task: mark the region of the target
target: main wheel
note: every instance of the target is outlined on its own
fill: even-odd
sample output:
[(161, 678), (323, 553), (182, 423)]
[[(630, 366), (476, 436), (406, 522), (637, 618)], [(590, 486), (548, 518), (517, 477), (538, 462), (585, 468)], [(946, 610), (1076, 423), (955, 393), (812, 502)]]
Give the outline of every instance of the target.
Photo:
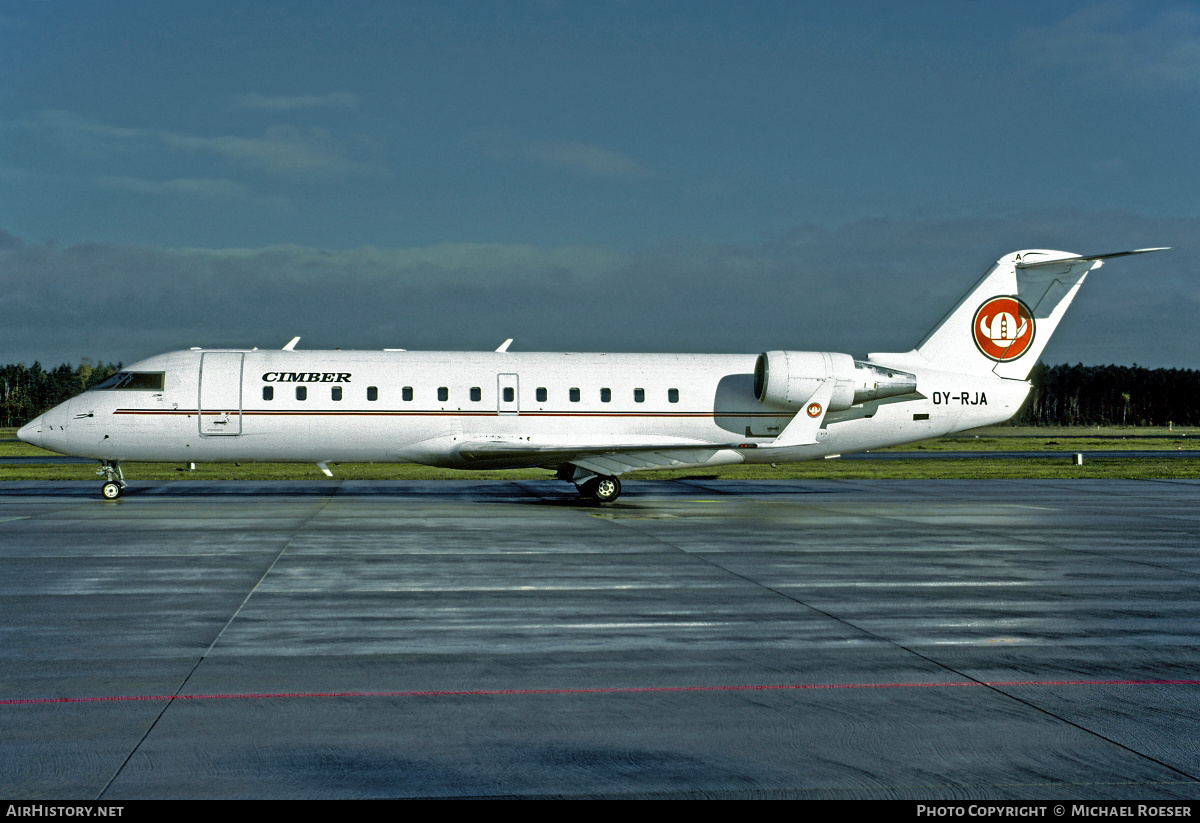
[(597, 478), (594, 487), (593, 495), (600, 502), (610, 502), (614, 501), (619, 497), (621, 490), (621, 485), (619, 480), (615, 477), (606, 477)]
[(110, 500), (114, 500), (119, 498), (121, 494), (121, 487), (116, 481), (109, 481), (104, 484), (102, 488), (102, 494), (105, 499)]

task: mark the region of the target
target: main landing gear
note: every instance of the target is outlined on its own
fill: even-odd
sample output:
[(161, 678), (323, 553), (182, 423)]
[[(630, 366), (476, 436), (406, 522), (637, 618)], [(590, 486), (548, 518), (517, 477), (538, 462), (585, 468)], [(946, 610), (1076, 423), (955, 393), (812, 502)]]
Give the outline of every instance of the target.
[(573, 483), (578, 490), (581, 499), (591, 499), (601, 503), (607, 503), (615, 501), (621, 493), (621, 484), (617, 477), (600, 475), (571, 464), (563, 464), (558, 468), (557, 475), (558, 479)]
[(596, 476), (578, 486), (581, 497), (594, 499), (602, 503), (613, 502), (619, 497), (621, 490), (621, 483), (616, 477), (606, 476)]
[(107, 478), (102, 488), (102, 496), (107, 500), (115, 500), (119, 498), (126, 484), (120, 465), (117, 461), (103, 460), (96, 473)]

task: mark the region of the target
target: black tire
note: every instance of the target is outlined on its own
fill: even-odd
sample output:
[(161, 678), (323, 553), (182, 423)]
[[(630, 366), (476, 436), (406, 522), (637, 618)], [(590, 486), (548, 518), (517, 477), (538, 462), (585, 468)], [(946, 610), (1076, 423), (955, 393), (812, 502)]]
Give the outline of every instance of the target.
[(619, 480), (615, 477), (606, 477), (594, 478), (594, 487), (593, 496), (600, 502), (605, 503), (615, 501), (619, 496), (621, 492), (621, 485)]
[(120, 497), (122, 490), (120, 484), (114, 481), (109, 481), (104, 484), (102, 488), (102, 496), (108, 500), (115, 500)]

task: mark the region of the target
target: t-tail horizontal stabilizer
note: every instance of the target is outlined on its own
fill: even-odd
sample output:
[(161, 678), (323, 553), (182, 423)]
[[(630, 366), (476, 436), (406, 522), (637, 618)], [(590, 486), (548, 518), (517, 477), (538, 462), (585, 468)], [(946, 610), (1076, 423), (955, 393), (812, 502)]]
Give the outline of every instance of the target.
[(1046, 345), (1089, 272), (1101, 266), (1108, 259), (1165, 250), (1158, 247), (1096, 255), (1083, 255), (1034, 248), (1011, 253), (999, 259), (976, 285), (915, 350), (927, 366), (944, 371), (983, 375), (990, 373), (1005, 379), (1026, 380)]
[(1102, 261), (1108, 259), (1171, 249), (1169, 247), (1155, 247), (1090, 256), (1078, 255), (1070, 255), (1063, 258), (1018, 260), (1015, 267), (1021, 269), (1035, 268), (1084, 261)]

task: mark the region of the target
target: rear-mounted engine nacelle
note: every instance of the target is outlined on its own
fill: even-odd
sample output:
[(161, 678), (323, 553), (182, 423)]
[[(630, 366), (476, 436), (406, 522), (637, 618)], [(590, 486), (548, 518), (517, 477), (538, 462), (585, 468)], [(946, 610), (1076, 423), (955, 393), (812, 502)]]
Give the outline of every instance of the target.
[(867, 401), (907, 394), (916, 391), (916, 378), (913, 374), (856, 360), (844, 353), (772, 351), (760, 355), (756, 361), (754, 390), (759, 401), (794, 409), (802, 408), (826, 380), (834, 381), (833, 393), (828, 405), (828, 411), (843, 410)]

